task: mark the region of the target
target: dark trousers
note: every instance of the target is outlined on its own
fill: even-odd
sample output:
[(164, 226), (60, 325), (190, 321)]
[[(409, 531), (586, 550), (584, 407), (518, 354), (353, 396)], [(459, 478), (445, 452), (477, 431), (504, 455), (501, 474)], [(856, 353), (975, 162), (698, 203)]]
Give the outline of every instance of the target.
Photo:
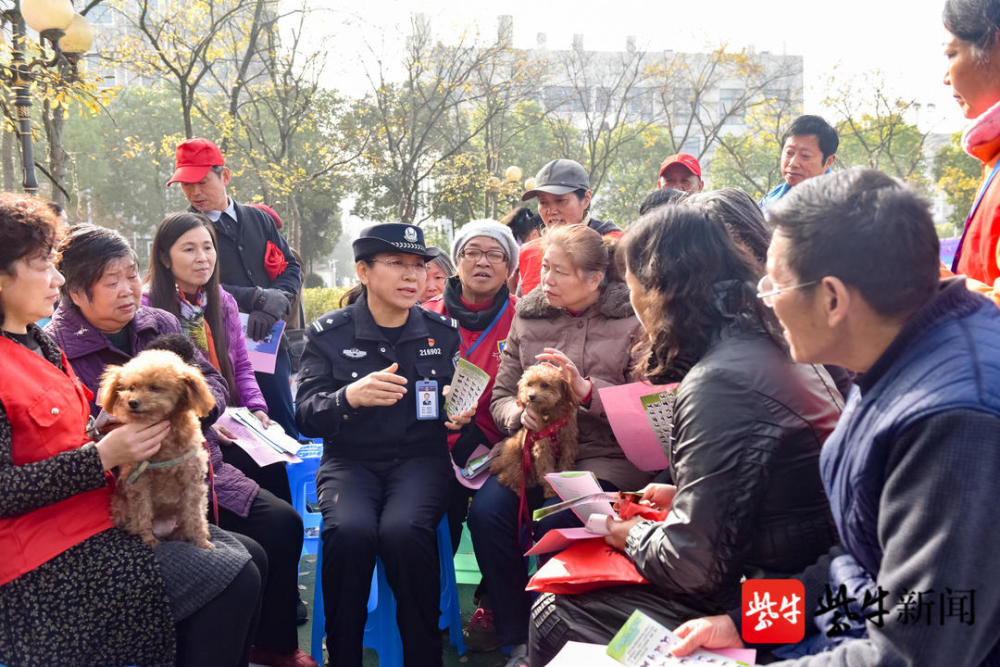
[(293, 653), (298, 646), (296, 619), (298, 563), (303, 543), (303, 526), (301, 518), (291, 506), (264, 489), (260, 489), (247, 517), (242, 517), (221, 507), (218, 514), (221, 528), (250, 537), (262, 547), (267, 557), (267, 572), (264, 578), (260, 622), (254, 641), (255, 647), (283, 654)]
[[(473, 498), (469, 512), (468, 524), (478, 565), (492, 602), (498, 639), (504, 645), (525, 644), (528, 639), (528, 622), (533, 595), (525, 590), (528, 580), (527, 564), (523, 554), (529, 547), (520, 543), (518, 522), (519, 494), (500, 484), (492, 474)], [(582, 526), (574, 513), (566, 510), (534, 524), (533, 531), (534, 539), (538, 540), (551, 529)], [(537, 487), (528, 491), (528, 504), (530, 509), (559, 502), (560, 498), (544, 499), (542, 489)], [(612, 491), (614, 486), (601, 480), (602, 487)]]
[(404, 663), (408, 667), (431, 667), (442, 664), (442, 642), (438, 626), (440, 594), (440, 575), (436, 536), (436, 529), (444, 514), (450, 488), (451, 468), (444, 455), (385, 461), (363, 461), (332, 457), (324, 460), (317, 475), (318, 497), (324, 520), (322, 581), (326, 621), (327, 644), (331, 664), (340, 667), (359, 667), (362, 663), (362, 639), (367, 616), (366, 607), (376, 556), (381, 557), (397, 603), (397, 621), (403, 644)]
[(267, 577), (267, 557), (260, 545), (245, 536), (234, 533), (234, 536), (250, 551), (251, 559), (236, 576), (226, 589), (176, 626), (177, 640), (177, 666), (182, 667), (228, 667), (248, 664), (249, 649), (259, 620), (262, 581)]
[(453, 477), (450, 481), (451, 490), (450, 497), (447, 507), (447, 514), (452, 546), (452, 552), (455, 556), (460, 543), (463, 525), (467, 518), (470, 500), (477, 491), (466, 487)]
[(273, 374), (256, 372), (255, 377), (268, 407), (268, 416), (274, 421), (280, 424), (285, 431), (290, 437), (298, 439), (299, 433), (296, 426), (290, 382), (291, 365), (286, 343), (282, 342), (278, 349), (275, 367)]
[(568, 641), (607, 644), (637, 608), (672, 631), (684, 621), (707, 615), (705, 611), (692, 608), (669, 598), (654, 586), (649, 584), (611, 587), (572, 595), (556, 595), (545, 593), (539, 596), (531, 611), (529, 651), (529, 665), (544, 665), (551, 661)]

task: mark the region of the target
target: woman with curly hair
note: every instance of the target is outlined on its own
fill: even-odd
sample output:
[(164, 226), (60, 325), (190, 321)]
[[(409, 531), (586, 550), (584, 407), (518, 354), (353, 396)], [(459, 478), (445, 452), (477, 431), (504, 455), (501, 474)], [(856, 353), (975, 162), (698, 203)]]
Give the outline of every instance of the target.
[(740, 607), (740, 578), (787, 572), (811, 563), (837, 541), (836, 532), (819, 475), (818, 459), (821, 445), (836, 423), (841, 407), (839, 395), (823, 368), (793, 363), (788, 354), (775, 318), (754, 294), (757, 271), (747, 253), (737, 248), (723, 224), (690, 203), (657, 209), (631, 226), (621, 244), (631, 302), (645, 330), (639, 370), (653, 384), (678, 383), (673, 411), (673, 433), (669, 455), (673, 485), (649, 484), (643, 497), (670, 514), (661, 522), (636, 519), (609, 522), (608, 544), (626, 553), (649, 585), (614, 587), (572, 596), (545, 594), (533, 605), (529, 664), (545, 664), (569, 640), (606, 643), (636, 608), (672, 628), (684, 620)]
[(65, 281), (56, 264), (61, 224), (45, 201), (29, 196), (2, 192), (0, 202), (0, 351), (5, 363), (0, 378), (0, 664), (13, 665), (237, 665), (244, 656), (260, 588), (260, 572), (245, 549), (223, 531), (212, 526), (213, 549), (202, 549), (183, 541), (165, 541), (155, 548), (112, 525), (109, 511), (116, 467), (146, 459), (155, 453), (169, 430), (168, 422), (123, 424), (101, 437), (88, 427), (90, 393), (63, 351), (35, 322), (52, 314)]

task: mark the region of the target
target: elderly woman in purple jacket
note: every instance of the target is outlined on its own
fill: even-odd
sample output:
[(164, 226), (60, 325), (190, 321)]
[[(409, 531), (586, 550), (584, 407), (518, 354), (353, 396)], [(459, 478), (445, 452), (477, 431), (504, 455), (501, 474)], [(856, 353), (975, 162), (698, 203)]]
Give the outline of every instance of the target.
[[(181, 212), (168, 215), (159, 224), (153, 240), (142, 303), (168, 311), (178, 318), (184, 331), (225, 379), (229, 392), (229, 405), (248, 407), (266, 427), (271, 423), (266, 412), (267, 405), (255, 379), (253, 368), (249, 360), (236, 300), (220, 286), (215, 234), (209, 220), (199, 213)], [(249, 477), (282, 500), (291, 503), (291, 496), (284, 464), (278, 463), (261, 468), (239, 447), (223, 447), (224, 460), (240, 469)]]
[[(59, 269), (66, 281), (62, 288), (64, 297), (45, 330), (64, 351), (81, 381), (96, 394), (102, 372), (107, 365), (125, 363), (162, 334), (183, 332), (177, 318), (161, 309), (141, 306), (141, 282), (134, 252), (119, 233), (104, 228), (87, 225), (74, 228), (62, 243)], [(302, 520), (290, 505), (261, 488), (240, 470), (224, 462), (216, 435), (207, 427), (206, 438), (210, 450), (218, 512), (218, 523), (222, 528), (249, 537), (251, 555), (266, 562), (258, 630), (250, 657), (254, 663), (276, 666), (295, 665), (314, 667), (317, 663), (299, 650), (295, 622), (297, 595), (297, 566), (303, 538)], [(216, 408), (206, 421), (211, 424), (228, 402), (227, 383), (204, 355), (199, 354), (199, 365), (216, 399)], [(92, 414), (100, 410), (92, 403)]]

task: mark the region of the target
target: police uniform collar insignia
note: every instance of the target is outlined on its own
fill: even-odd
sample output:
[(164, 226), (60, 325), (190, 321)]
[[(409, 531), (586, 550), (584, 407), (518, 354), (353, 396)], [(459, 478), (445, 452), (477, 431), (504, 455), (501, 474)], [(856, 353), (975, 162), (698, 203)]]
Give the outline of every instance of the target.
[(353, 348), (343, 349), (342, 352), (343, 356), (353, 359), (359, 359), (363, 358), (367, 356), (367, 352), (354, 347)]

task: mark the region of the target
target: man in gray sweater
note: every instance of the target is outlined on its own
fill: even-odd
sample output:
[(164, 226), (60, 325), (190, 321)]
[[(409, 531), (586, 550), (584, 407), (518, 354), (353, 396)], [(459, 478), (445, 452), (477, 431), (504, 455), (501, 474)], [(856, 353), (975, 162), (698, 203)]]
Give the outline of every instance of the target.
[[(965, 288), (962, 278), (938, 281), (938, 242), (927, 202), (903, 184), (875, 170), (853, 169), (803, 183), (768, 211), (776, 229), (757, 296), (776, 311), (795, 361), (841, 365), (858, 374), (839, 424), (822, 449), (820, 470), (843, 544), (797, 577), (805, 585), (806, 639), (774, 651), (776, 656), (794, 659), (781, 665), (931, 665), (968, 666), (1000, 663), (1000, 533), (993, 524), (1000, 493), (1000, 309)], [(751, 629), (758, 619), (734, 609), (731, 614), (691, 620), (676, 629), (684, 640), (675, 652), (684, 656), (699, 646), (710, 649), (741, 645), (740, 626)]]

